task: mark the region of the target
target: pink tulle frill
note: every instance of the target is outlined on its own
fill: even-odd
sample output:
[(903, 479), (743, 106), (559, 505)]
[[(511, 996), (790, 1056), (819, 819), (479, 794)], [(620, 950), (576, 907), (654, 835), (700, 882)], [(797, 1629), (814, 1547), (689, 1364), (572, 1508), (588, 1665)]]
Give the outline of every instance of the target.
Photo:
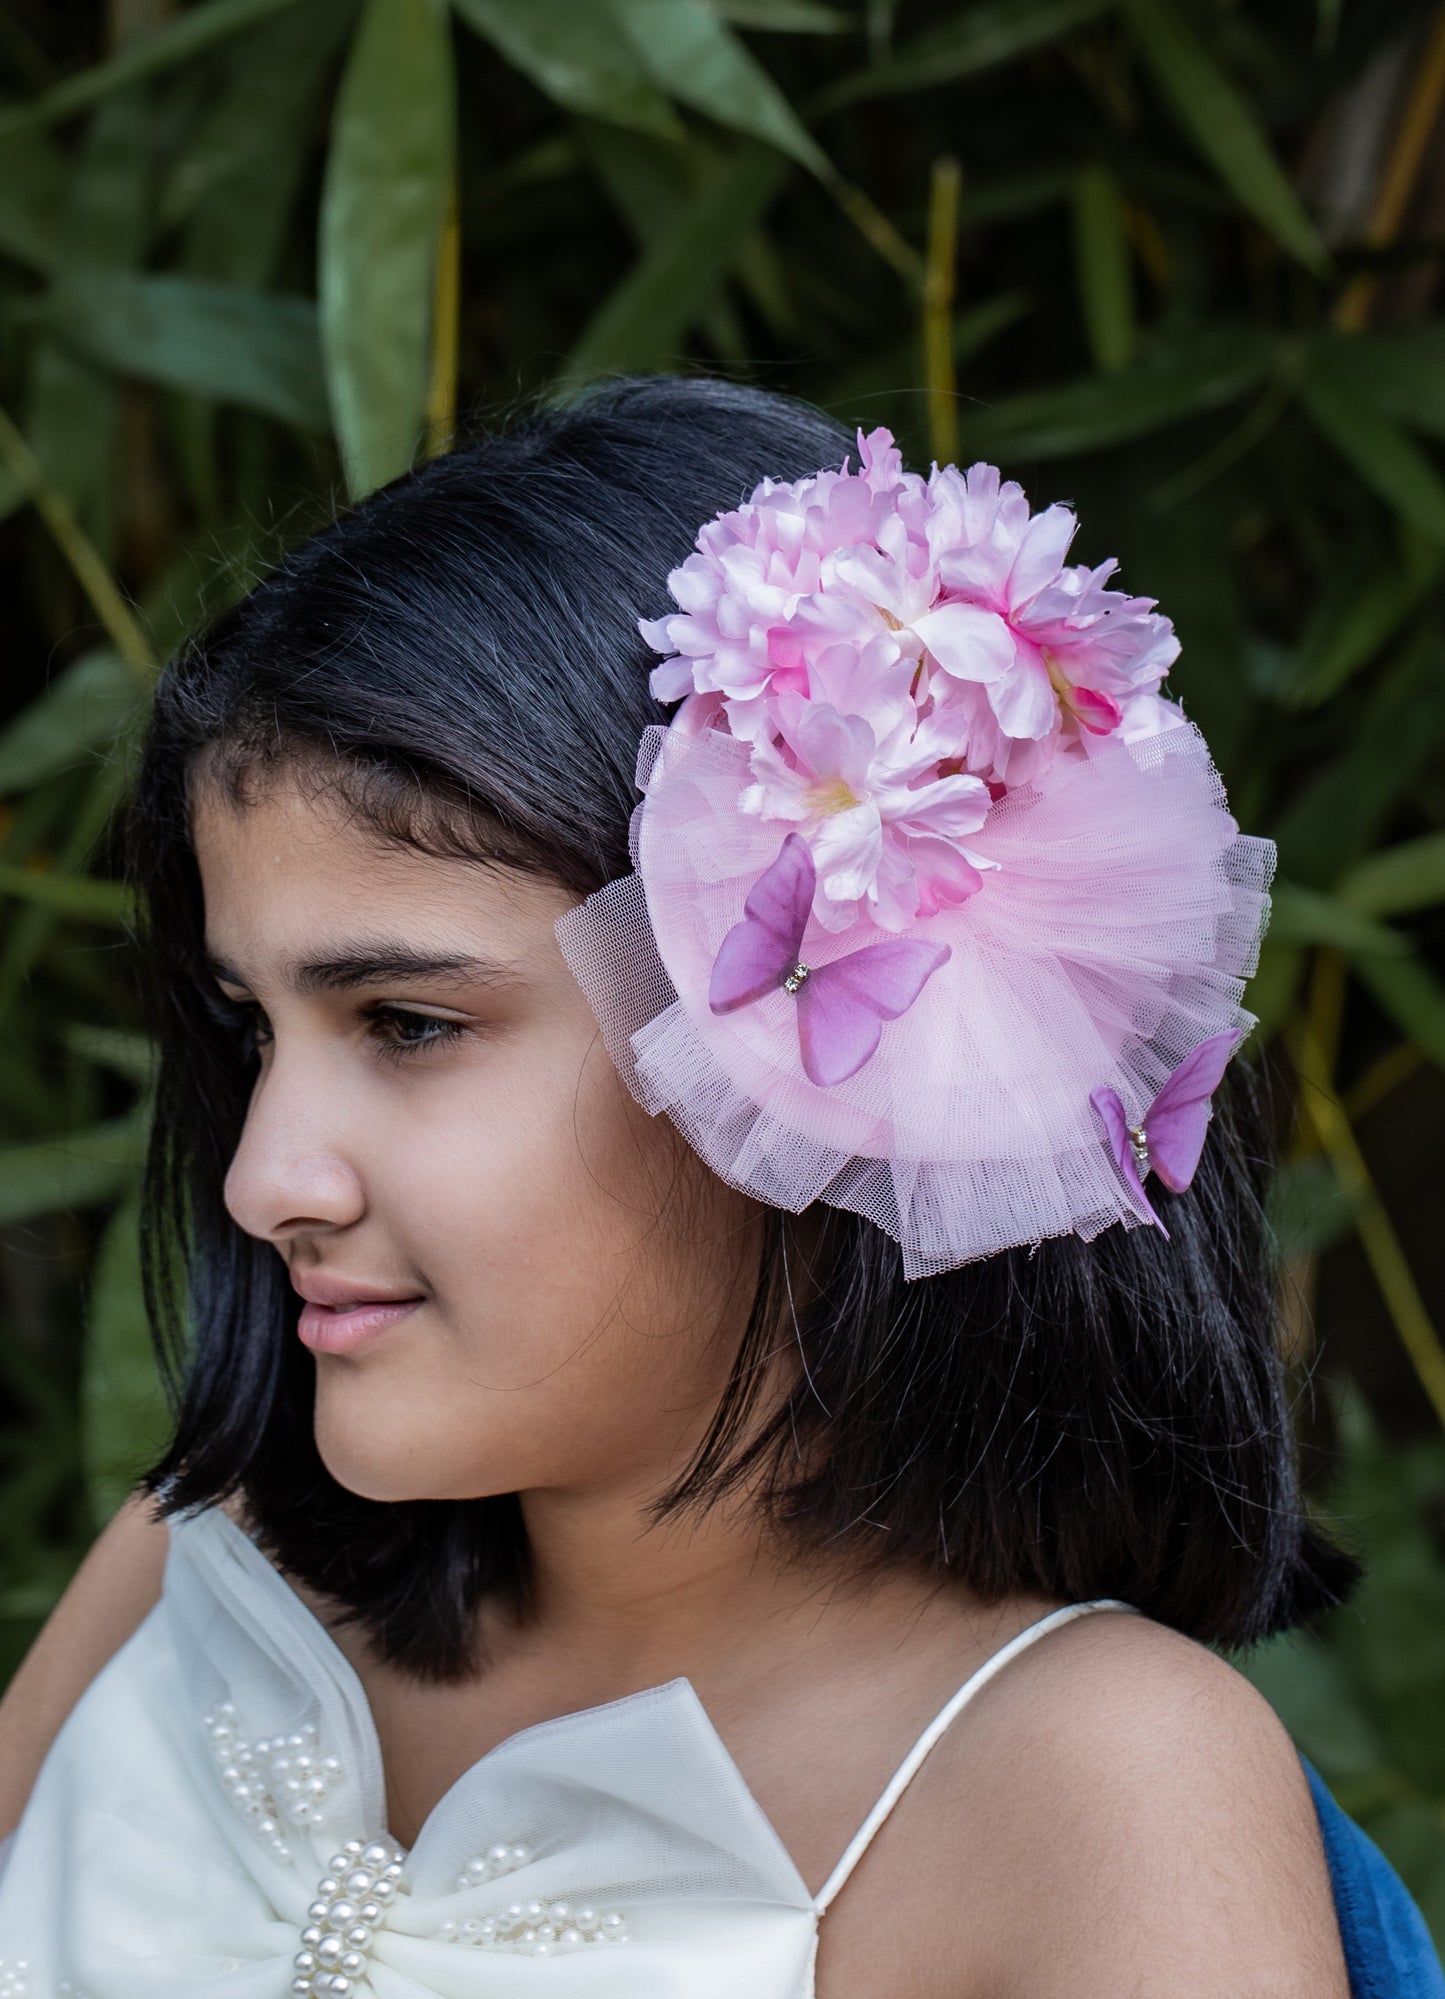
[[(650, 727), (641, 742), (630, 876), (608, 884), (557, 924), (562, 952), (592, 1006), (614, 1064), (648, 1113), (665, 1111), (699, 1155), (730, 1185), (794, 1213), (818, 1199), (863, 1214), (900, 1243), (909, 1279), (1071, 1231), (1088, 1240), (1115, 1221), (1134, 1227), (1151, 1219), (1127, 1185), (1090, 1101), (1091, 1090), (1112, 1086), (1135, 1123), (1182, 1058), (1210, 1035), (1256, 1025), (1240, 1002), (1268, 919), (1274, 843), (1240, 834), (1202, 735), (1187, 721), (1134, 741), (1116, 740), (1000, 798), (967, 846), (996, 865), (968, 901), (917, 921), (908, 934), (947, 944), (951, 954), (903, 1017), (884, 1023), (878, 1052), (847, 1082), (822, 1090), (803, 1073), (794, 999), (782, 988), (726, 1016), (711, 1013), (707, 989), (719, 945), (790, 828), (739, 811), (739, 795), (750, 780), (748, 746), (719, 728)], [(840, 934), (811, 923), (803, 957), (814, 967), (884, 937), (866, 921)]]

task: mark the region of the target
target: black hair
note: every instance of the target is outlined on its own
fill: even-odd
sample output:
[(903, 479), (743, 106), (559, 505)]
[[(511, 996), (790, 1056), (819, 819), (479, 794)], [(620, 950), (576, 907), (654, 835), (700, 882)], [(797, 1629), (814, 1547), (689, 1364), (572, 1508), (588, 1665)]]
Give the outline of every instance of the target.
[[(764, 475), (789, 480), (844, 460), (853, 438), (839, 423), (797, 399), (704, 377), (626, 377), (566, 403), (531, 402), (488, 433), (410, 472), (310, 538), (175, 660), (160, 680), (132, 821), (162, 1054), (147, 1186), (147, 1291), (177, 1415), (173, 1443), (144, 1483), (170, 1514), (240, 1496), (257, 1539), (277, 1565), (357, 1619), (384, 1657), (438, 1680), (474, 1669), (473, 1610), (489, 1591), (526, 1603), (529, 1555), (516, 1496), (381, 1503), (351, 1494), (323, 1466), (312, 1432), (313, 1362), (292, 1334), (297, 1303), (275, 1250), (244, 1235), (225, 1212), (222, 1183), (244, 1121), (252, 1073), (216, 1017), (188, 808), (198, 760), (233, 775), (322, 755), (381, 837), (553, 878), (580, 897), (626, 871), (638, 736), (666, 714), (652, 698), (637, 620), (665, 610), (665, 581), (705, 519), (742, 501)], [(798, 1218), (766, 1208), (755, 1298), (730, 1382), (699, 1455), (657, 1504), (658, 1516), (706, 1504), (747, 1477), (791, 1544), (961, 1579), (989, 1601), (1023, 1590), (1072, 1599), (1116, 1595), (1199, 1640), (1242, 1646), (1336, 1604), (1353, 1587), (1358, 1566), (1312, 1522), (1300, 1490), (1262, 1195), (1269, 1166), (1266, 1128), (1245, 1063), (1235, 1061), (1218, 1096), (1203, 1160), (1187, 1196), (1160, 1194), (1171, 1233), (1113, 1227), (1088, 1244), (1071, 1234), (907, 1283), (896, 1244), (859, 1216), (829, 1208)], [(799, 1384), (770, 1416), (753, 1398), (781, 1322), (802, 1350)], [(806, 1253), (810, 1288), (794, 1311), (790, 1286)]]

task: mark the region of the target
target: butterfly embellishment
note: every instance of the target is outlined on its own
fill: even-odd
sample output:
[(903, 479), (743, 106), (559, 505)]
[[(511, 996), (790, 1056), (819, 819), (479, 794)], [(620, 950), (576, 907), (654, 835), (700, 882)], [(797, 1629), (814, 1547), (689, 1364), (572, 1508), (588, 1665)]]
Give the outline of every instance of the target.
[(1212, 1110), (1210, 1099), (1222, 1079), (1234, 1045), (1244, 1037), (1238, 1030), (1213, 1035), (1194, 1048), (1168, 1077), (1137, 1127), (1130, 1127), (1119, 1095), (1108, 1086), (1093, 1090), (1089, 1096), (1104, 1125), (1119, 1169), (1167, 1240), (1169, 1233), (1144, 1193), (1143, 1178), (1151, 1169), (1172, 1192), (1182, 1193), (1191, 1182), (1199, 1160)]
[(952, 955), (948, 946), (900, 937), (869, 945), (817, 967), (802, 962), (802, 948), (816, 889), (816, 868), (806, 841), (796, 832), (787, 834), (777, 859), (760, 876), (745, 900), (743, 917), (722, 939), (710, 978), (709, 1003), (713, 1014), (730, 1013), (780, 988), (795, 997), (802, 1067), (811, 1082), (826, 1089), (854, 1076), (878, 1049), (883, 1022), (899, 1018), (914, 1002), (929, 978)]

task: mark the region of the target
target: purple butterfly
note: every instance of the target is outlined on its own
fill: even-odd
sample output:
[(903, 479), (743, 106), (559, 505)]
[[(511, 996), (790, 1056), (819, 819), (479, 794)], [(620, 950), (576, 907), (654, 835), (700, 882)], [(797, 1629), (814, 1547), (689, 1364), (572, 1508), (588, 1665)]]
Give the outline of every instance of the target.
[(815, 894), (816, 874), (812, 854), (801, 835), (789, 832), (777, 858), (759, 878), (744, 901), (744, 918), (723, 937), (710, 978), (709, 1003), (714, 1014), (731, 1012), (781, 987), (796, 998), (800, 1049), (804, 1071), (814, 1084), (826, 1089), (851, 1078), (878, 1048), (882, 1021), (898, 1018), (913, 1004), (927, 980), (951, 955), (949, 947), (913, 939), (895, 939), (871, 945), (815, 968), (801, 962), (802, 945)]
[(1119, 1169), (1167, 1240), (1168, 1232), (1144, 1193), (1143, 1178), (1151, 1169), (1172, 1192), (1181, 1193), (1190, 1185), (1200, 1157), (1212, 1109), (1209, 1101), (1221, 1080), (1234, 1045), (1243, 1038), (1238, 1030), (1213, 1035), (1195, 1047), (1169, 1075), (1138, 1127), (1129, 1127), (1121, 1100), (1110, 1086), (1092, 1090), (1090, 1100), (1102, 1119)]

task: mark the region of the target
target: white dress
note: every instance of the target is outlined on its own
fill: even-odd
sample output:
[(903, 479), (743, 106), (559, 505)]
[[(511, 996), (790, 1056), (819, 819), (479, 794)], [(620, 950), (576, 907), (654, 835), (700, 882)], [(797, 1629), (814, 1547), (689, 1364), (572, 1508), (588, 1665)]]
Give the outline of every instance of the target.
[(496, 1746), (450, 1787), (406, 1853), (386, 1833), (383, 1766), (363, 1686), (327, 1631), (243, 1531), (220, 1510), (172, 1521), (162, 1600), (87, 1690), (53, 1744), (12, 1842), (0, 1884), (0, 1999), (390, 1999), (810, 1999), (820, 1919), (929, 1749), (973, 1692), (1020, 1650), (1059, 1624), (1099, 1608), (1131, 1609), (1109, 1598), (1069, 1605), (1029, 1626), (974, 1673), (920, 1737), (818, 1895), (812, 1896), (685, 1678), (527, 1728)]

